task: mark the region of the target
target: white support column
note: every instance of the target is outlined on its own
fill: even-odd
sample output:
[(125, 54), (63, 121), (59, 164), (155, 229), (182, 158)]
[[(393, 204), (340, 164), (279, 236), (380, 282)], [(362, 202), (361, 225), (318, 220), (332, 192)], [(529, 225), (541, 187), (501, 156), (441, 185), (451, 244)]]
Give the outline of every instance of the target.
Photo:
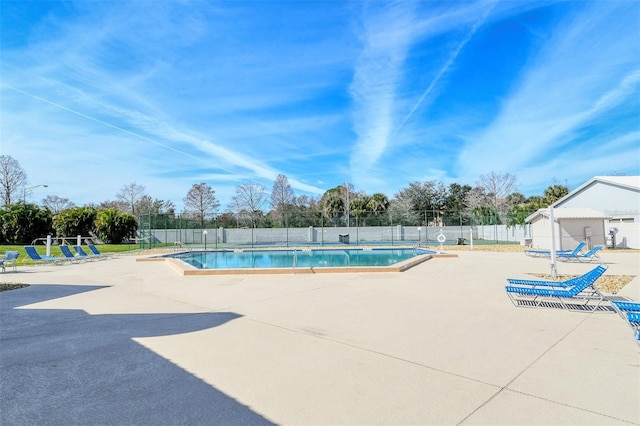
[(557, 278), (556, 257), (556, 246), (555, 227), (555, 223), (554, 216), (553, 207), (549, 206), (549, 215), (551, 230), (551, 254), (550, 259), (551, 275), (553, 279)]

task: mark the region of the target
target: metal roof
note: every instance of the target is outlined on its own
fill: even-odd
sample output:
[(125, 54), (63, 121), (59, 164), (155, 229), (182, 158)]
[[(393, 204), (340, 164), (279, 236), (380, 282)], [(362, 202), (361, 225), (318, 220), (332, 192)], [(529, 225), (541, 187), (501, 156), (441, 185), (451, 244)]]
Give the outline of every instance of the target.
[(640, 176), (595, 176), (585, 183), (573, 190), (563, 197), (552, 204), (555, 207), (560, 206), (573, 197), (595, 183), (600, 182), (621, 187), (635, 191), (640, 191)]
[[(554, 220), (571, 219), (611, 219), (612, 217), (602, 212), (587, 208), (554, 208)], [(531, 223), (540, 216), (549, 217), (549, 208), (543, 208), (545, 209), (540, 209), (526, 218), (525, 220), (527, 223)]]

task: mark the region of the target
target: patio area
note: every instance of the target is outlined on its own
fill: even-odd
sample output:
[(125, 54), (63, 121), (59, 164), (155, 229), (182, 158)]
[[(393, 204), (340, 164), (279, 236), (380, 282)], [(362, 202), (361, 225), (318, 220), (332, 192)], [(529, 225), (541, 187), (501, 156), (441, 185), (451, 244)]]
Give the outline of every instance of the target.
[[(553, 309), (514, 308), (504, 291), (507, 277), (532, 278), (527, 274), (549, 272), (548, 260), (530, 258), (521, 253), (464, 252), (455, 257), (431, 259), (404, 272), (376, 273), (182, 276), (161, 262), (137, 262), (133, 255), (95, 262), (57, 266), (18, 267), (18, 272), (1, 274), (0, 280), (32, 284), (25, 288), (0, 293), (0, 424), (298, 424), (302, 425), (425, 424), (640, 424), (640, 351), (627, 324), (616, 313), (585, 313)], [(601, 257), (609, 275), (636, 275), (618, 295), (640, 302), (640, 260), (637, 253), (604, 252)], [(595, 265), (560, 263), (558, 273), (582, 274)]]

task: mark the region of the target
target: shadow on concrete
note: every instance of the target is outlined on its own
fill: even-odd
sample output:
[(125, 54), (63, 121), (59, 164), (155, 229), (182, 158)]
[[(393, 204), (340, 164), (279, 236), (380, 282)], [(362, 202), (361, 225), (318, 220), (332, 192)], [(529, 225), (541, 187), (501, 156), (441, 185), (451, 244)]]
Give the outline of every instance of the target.
[(99, 286), (33, 285), (25, 288), (0, 293), (0, 424), (44, 424), (85, 425), (89, 424), (146, 425), (215, 424), (257, 425), (273, 423), (184, 370), (135, 342), (131, 338), (169, 335), (197, 331), (221, 325), (241, 316), (231, 313), (90, 315), (80, 310), (13, 309), (21, 306), (103, 288)]

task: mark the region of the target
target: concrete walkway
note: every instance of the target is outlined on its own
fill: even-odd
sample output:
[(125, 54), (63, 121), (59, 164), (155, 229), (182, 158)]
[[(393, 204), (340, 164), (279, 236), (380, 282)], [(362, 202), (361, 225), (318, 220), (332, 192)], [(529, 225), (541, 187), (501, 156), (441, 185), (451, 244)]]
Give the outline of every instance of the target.
[[(133, 257), (61, 266), (20, 267), (17, 273), (0, 274), (0, 280), (33, 284), (27, 288), (0, 293), (0, 424), (112, 424), (116, 425), (237, 424), (359, 425), (386, 424), (640, 424), (640, 349), (624, 321), (617, 314), (569, 312), (556, 309), (515, 308), (504, 293), (505, 278), (549, 271), (548, 261), (528, 258), (521, 253), (460, 252), (458, 258), (433, 259), (403, 273), (199, 276), (182, 277), (162, 263), (136, 263)], [(620, 294), (640, 302), (640, 260), (637, 254), (605, 252), (602, 257), (610, 275), (628, 274), (637, 276)], [(584, 273), (593, 265), (559, 264), (559, 273)]]

